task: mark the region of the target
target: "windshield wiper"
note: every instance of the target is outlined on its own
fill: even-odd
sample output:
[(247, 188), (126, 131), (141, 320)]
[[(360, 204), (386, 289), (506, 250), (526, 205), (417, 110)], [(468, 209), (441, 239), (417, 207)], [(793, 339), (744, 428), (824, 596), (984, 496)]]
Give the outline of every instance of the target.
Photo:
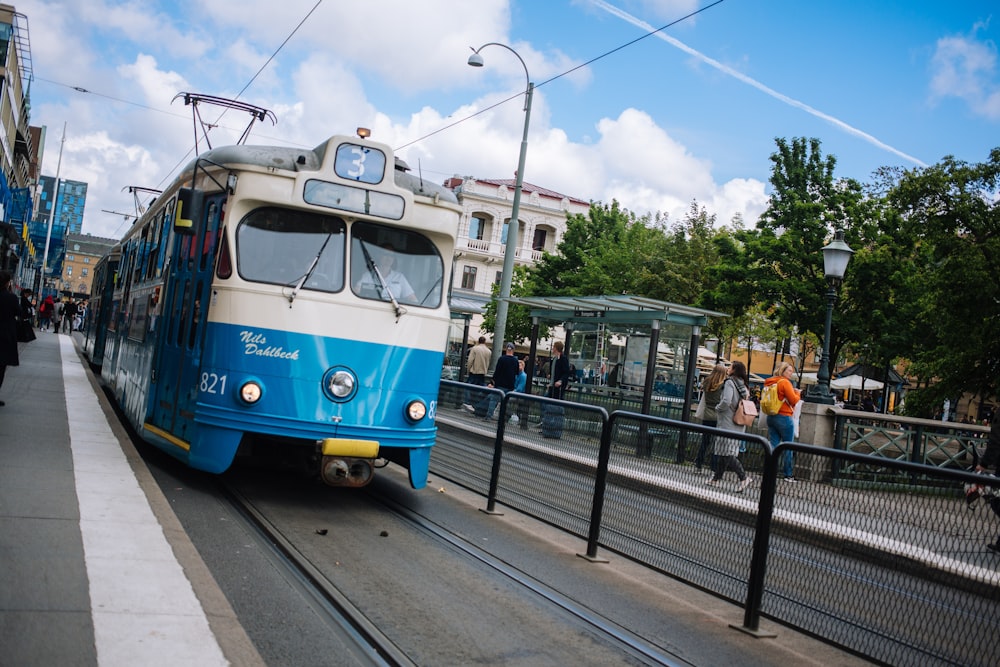
[(367, 243), (363, 240), (359, 239), (362, 251), (365, 257), (366, 265), (368, 269), (377, 280), (380, 286), (380, 293), (384, 290), (384, 294), (388, 297), (394, 309), (396, 316), (396, 321), (398, 322), (402, 314), (406, 314), (406, 310), (400, 306), (377, 265), (374, 261), (367, 247)]
[(317, 254), (312, 260), (304, 275), (299, 279), (291, 293), (288, 296), (290, 309), (294, 300), (304, 284), (308, 280), (318, 263), (330, 240), (334, 236), (331, 231), (328, 235)]

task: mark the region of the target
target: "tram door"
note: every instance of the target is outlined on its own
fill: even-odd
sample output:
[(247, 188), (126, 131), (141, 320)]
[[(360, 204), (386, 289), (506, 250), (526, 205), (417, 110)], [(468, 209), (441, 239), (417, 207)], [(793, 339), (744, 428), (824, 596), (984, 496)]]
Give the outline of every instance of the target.
[(190, 439), (194, 424), (194, 409), (198, 394), (198, 380), (214, 265), (215, 251), (218, 243), (221, 216), (225, 194), (205, 197), (202, 219), (195, 221), (196, 232), (192, 235), (180, 237), (174, 248), (174, 254), (164, 288), (167, 300), (162, 311), (162, 327), (154, 366), (155, 372), (151, 404), (152, 424), (185, 441)]

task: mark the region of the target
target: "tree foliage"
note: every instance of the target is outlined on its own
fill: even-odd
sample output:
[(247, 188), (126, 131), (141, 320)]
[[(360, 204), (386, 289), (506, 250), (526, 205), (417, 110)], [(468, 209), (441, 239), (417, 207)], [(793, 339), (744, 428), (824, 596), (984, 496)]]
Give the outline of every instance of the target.
[(992, 398), (1000, 394), (1000, 147), (992, 150), (986, 163), (970, 164), (946, 156), (938, 165), (904, 172), (888, 195), (888, 203), (898, 214), (897, 230), (903, 270), (914, 269), (899, 279), (906, 289), (904, 307), (914, 323), (910, 344), (913, 373), (934, 383), (924, 391), (934, 403), (966, 393)]
[[(855, 180), (835, 178), (836, 158), (823, 155), (818, 139), (778, 139), (770, 159), (772, 192), (769, 206), (753, 228), (745, 229), (737, 217), (730, 226), (718, 226), (715, 217), (694, 201), (683, 219), (669, 222), (663, 217), (638, 217), (615, 203), (591, 205), (587, 215), (568, 216), (567, 229), (555, 254), (546, 254), (532, 267), (515, 271), (514, 295), (571, 296), (630, 294), (722, 311), (733, 317), (712, 319), (704, 334), (722, 339), (780, 341), (795, 336), (827, 344), (834, 364), (841, 349), (849, 349), (865, 363), (883, 369), (905, 360), (919, 377), (932, 383), (911, 405), (924, 406), (968, 392), (991, 398), (1000, 394), (1000, 149), (994, 149), (983, 164), (969, 164), (950, 158), (924, 169), (883, 168), (864, 187)], [(831, 341), (823, 341), (828, 291), (821, 252), (836, 230), (842, 230), (854, 252), (835, 304)], [(515, 340), (527, 337), (531, 327), (527, 311), (512, 307), (507, 329)], [(494, 307), (487, 310), (487, 328)]]

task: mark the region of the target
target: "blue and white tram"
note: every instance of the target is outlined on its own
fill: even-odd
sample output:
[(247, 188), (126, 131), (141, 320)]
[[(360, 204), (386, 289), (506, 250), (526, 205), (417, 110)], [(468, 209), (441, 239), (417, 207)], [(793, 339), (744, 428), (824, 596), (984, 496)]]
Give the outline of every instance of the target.
[(85, 356), (93, 366), (100, 367), (103, 363), (107, 330), (105, 324), (108, 320), (112, 304), (114, 281), (120, 258), (120, 246), (116, 245), (100, 260), (95, 268), (91, 292), (83, 324), (83, 348)]
[(412, 487), (424, 487), (435, 433), (436, 400), (450, 316), (446, 293), (461, 210), (453, 193), (399, 169), (390, 147), (359, 138), (336, 136), (312, 150), (251, 146), (225, 146), (202, 153), (133, 226), (122, 242), (118, 274), (108, 316), (102, 376), (143, 438), (195, 468), (217, 473), (227, 470), (237, 454), (251, 454), (264, 443), (303, 454), (328, 484), (360, 487), (372, 479), (377, 458), (406, 466)]

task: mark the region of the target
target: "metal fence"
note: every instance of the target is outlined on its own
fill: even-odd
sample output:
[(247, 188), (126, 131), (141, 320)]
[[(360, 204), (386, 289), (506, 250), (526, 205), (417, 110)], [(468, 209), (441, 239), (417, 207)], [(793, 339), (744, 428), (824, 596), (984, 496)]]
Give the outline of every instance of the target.
[[(478, 416), (463, 407), (469, 385), (444, 381), (439, 402), (439, 438), (432, 455), (432, 470), (485, 495), (489, 512), (501, 504), (524, 512), (585, 539), (585, 557), (600, 560), (602, 548), (620, 554), (744, 606), (743, 629), (758, 633), (761, 614), (875, 660), (891, 664), (937, 664), (992, 665), (1000, 651), (1000, 555), (985, 549), (1000, 529), (1000, 520), (982, 503), (968, 510), (961, 485), (985, 477), (955, 469), (943, 469), (896, 458), (878, 459), (878, 470), (903, 484), (863, 485), (845, 483), (845, 471), (872, 465), (873, 455), (784, 442), (774, 451), (760, 435), (735, 433), (690, 423), (521, 394), (491, 393), (497, 400), (495, 414)], [(752, 481), (742, 490), (734, 472), (726, 472), (720, 485), (708, 485), (714, 444), (725, 440), (743, 446), (738, 458)], [(778, 460), (788, 452), (793, 453), (799, 483), (778, 480)]]
[[(835, 448), (871, 455), (875, 457), (907, 461), (945, 468), (969, 469), (975, 461), (977, 449), (984, 447), (989, 431), (987, 427), (851, 410), (836, 410), (835, 415)], [(878, 480), (879, 471), (868, 462), (857, 471), (853, 465), (846, 465), (842, 470), (845, 477), (857, 473), (857, 478)]]

